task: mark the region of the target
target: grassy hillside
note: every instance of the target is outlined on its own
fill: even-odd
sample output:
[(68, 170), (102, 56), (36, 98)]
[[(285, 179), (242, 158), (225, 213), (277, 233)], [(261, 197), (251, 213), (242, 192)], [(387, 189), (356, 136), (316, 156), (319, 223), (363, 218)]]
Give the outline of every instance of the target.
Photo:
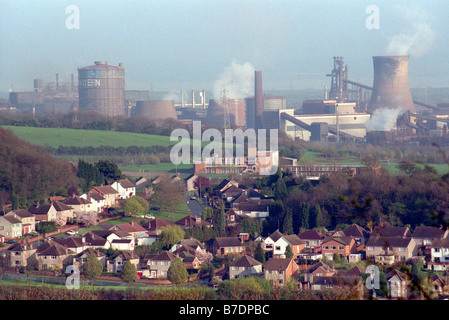
[(151, 146), (155, 145), (168, 146), (173, 145), (177, 142), (171, 142), (170, 137), (166, 136), (143, 134), (138, 133), (122, 132), (99, 130), (82, 130), (63, 128), (50, 128), (30, 127), (8, 126), (3, 127), (10, 129), (20, 138), (34, 145), (42, 145), (56, 148), (59, 146), (68, 146), (83, 147), (90, 146), (94, 147), (105, 146), (123, 147), (130, 146)]

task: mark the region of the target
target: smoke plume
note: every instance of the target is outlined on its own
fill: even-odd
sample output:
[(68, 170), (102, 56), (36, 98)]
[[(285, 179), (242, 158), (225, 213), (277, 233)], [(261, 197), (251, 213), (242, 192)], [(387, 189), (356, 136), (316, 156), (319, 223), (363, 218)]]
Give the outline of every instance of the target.
[(255, 68), (248, 62), (241, 64), (237, 63), (236, 61), (232, 61), (231, 65), (226, 68), (220, 76), (214, 83), (213, 88), (213, 96), (216, 101), (220, 101), (223, 90), (227, 90), (226, 91), (227, 98), (234, 99), (242, 99), (254, 95), (254, 76)]
[(386, 108), (381, 108), (376, 110), (375, 110), (371, 116), (370, 120), (365, 123), (365, 126), (368, 132), (371, 131), (388, 131), (393, 129), (396, 123), (398, 117), (406, 111), (405, 109), (397, 108), (392, 109)]
[(400, 7), (400, 12), (404, 13), (407, 27), (407, 29), (400, 33), (395, 35), (391, 38), (386, 50), (388, 55), (408, 55), (417, 57), (422, 56), (432, 47), (435, 38), (435, 34), (431, 27), (429, 19), (426, 14), (423, 13), (421, 9), (417, 8), (413, 9), (405, 7)]

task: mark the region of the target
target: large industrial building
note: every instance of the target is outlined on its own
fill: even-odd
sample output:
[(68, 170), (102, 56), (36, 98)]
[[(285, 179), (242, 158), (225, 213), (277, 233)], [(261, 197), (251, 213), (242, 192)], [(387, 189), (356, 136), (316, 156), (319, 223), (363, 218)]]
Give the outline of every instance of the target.
[(115, 66), (110, 65), (105, 61), (95, 61), (94, 65), (78, 68), (79, 111), (94, 111), (107, 116), (124, 116), (129, 114), (125, 103), (125, 73), (123, 65)]

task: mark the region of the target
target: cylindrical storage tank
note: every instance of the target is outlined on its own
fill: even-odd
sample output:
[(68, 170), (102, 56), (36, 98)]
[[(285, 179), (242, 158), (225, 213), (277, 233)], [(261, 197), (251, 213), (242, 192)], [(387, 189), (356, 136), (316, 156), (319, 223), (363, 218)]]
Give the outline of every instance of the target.
[(152, 119), (162, 119), (160, 120), (168, 119), (172, 119), (177, 120), (177, 116), (176, 111), (173, 100), (147, 100), (143, 101), (137, 101), (133, 112), (134, 116), (145, 116)]
[(393, 109), (404, 109), (404, 111), (410, 111), (414, 113), (415, 109), (409, 85), (408, 74), (408, 56), (374, 56), (373, 59), (374, 72), (373, 87), (371, 98), (367, 111), (371, 113), (378, 109), (384, 108)]
[[(227, 99), (230, 122), (232, 126), (242, 127), (246, 127), (246, 105), (244, 99)], [(221, 104), (214, 99), (210, 99), (209, 104), (206, 115), (206, 122), (211, 125), (216, 126), (222, 127), (224, 124), (224, 119), (226, 111), (226, 107)]]
[(78, 68), (79, 110), (94, 111), (107, 116), (121, 116), (126, 115), (125, 100), (125, 73), (122, 64), (115, 66), (108, 65), (106, 61), (95, 61), (94, 65)]

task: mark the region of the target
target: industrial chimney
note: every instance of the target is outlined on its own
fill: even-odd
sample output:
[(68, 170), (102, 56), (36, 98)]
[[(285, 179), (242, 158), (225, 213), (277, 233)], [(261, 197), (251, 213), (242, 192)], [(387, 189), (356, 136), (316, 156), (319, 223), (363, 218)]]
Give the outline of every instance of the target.
[(409, 86), (408, 75), (408, 56), (373, 56), (374, 73), (373, 86), (371, 99), (368, 108), (368, 112), (371, 113), (378, 109), (384, 108), (393, 109), (402, 109), (413, 112), (415, 111), (414, 105)]
[(262, 129), (263, 127), (263, 96), (262, 75), (262, 71), (255, 71), (255, 129)]

